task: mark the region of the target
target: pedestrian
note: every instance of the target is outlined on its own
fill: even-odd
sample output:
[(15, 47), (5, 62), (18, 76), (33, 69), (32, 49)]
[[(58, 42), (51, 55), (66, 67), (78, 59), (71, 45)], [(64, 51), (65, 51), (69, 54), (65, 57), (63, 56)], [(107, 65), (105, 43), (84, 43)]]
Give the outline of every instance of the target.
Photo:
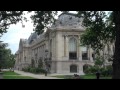
[(96, 73), (96, 79), (99, 79), (100, 77), (100, 72), (98, 70)]
[(47, 76), (47, 70), (45, 70), (45, 76)]

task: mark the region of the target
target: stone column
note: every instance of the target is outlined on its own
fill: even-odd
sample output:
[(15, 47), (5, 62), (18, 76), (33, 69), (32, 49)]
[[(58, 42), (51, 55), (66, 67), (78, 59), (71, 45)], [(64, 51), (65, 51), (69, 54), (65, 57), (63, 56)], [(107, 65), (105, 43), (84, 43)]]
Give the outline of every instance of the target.
[(89, 61), (90, 59), (90, 49), (88, 45), (87, 47), (87, 55)]
[(67, 46), (66, 37), (67, 39), (66, 35), (63, 35), (62, 39), (63, 43), (63, 60), (67, 60)]
[(92, 63), (93, 61), (92, 53), (93, 55), (93, 53), (91, 48), (90, 45), (88, 51), (89, 49), (89, 59)]
[(57, 66), (57, 73), (62, 73), (62, 63), (60, 62), (56, 62)]
[[(80, 44), (78, 47), (79, 47), (78, 50), (79, 51), (78, 58), (79, 56), (79, 61), (82, 61), (82, 52)], [(79, 37), (79, 45), (80, 43), (80, 35)]]
[(54, 55), (55, 57), (54, 53), (55, 55), (54, 50), (54, 38), (52, 36), (52, 58), (54, 61)]
[(69, 47), (68, 43), (69, 45), (68, 36), (66, 34), (66, 48), (65, 46), (66, 50), (66, 57), (65, 55), (67, 61), (69, 58)]
[(54, 59), (56, 59), (56, 49), (57, 51), (56, 44), (56, 36), (55, 34), (54, 41), (54, 54), (55, 52), (54, 56), (55, 54)]
[(56, 50), (55, 47), (55, 36), (53, 39), (53, 57), (55, 61), (55, 53), (56, 55), (55, 50)]
[(66, 36), (64, 34), (63, 39), (64, 37), (64, 55), (66, 58)]

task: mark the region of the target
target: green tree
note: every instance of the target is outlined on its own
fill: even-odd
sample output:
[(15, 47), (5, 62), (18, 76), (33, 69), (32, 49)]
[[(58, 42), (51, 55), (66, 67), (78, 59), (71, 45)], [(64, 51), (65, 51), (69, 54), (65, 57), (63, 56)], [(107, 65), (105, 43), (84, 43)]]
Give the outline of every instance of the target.
[(38, 68), (42, 68), (41, 69), (43, 68), (43, 63), (41, 57), (38, 61)]
[(43, 33), (45, 29), (46, 29), (50, 26), (52, 25), (50, 24), (53, 24), (55, 20), (54, 16), (57, 15), (57, 11), (36, 11), (35, 10), (34, 15), (31, 16), (32, 21), (33, 19), (34, 27), (35, 27), (34, 30), (36, 32), (39, 34)]
[(15, 24), (20, 21), (22, 21), (23, 17), (25, 19), (27, 19), (22, 16), (23, 15), (23, 11), (0, 11), (0, 36), (4, 33), (8, 32), (7, 31), (7, 30), (11, 24)]
[[(6, 68), (11, 68), (9, 69), (14, 68), (15, 61), (15, 57), (14, 54), (11, 53), (11, 50), (8, 49), (8, 55), (7, 53), (8, 57), (7, 55), (8, 58), (6, 60)], [(10, 51), (10, 52), (9, 53), (9, 51)]]
[(97, 57), (95, 60), (95, 65), (99, 67), (100, 69), (104, 64), (104, 62), (103, 57)]
[(6, 52), (6, 48), (8, 45), (9, 44), (5, 43), (0, 42), (0, 72), (2, 67), (3, 68), (5, 63), (6, 57), (5, 58)]
[[(98, 49), (103, 49), (101, 48), (105, 46), (103, 45), (109, 42), (114, 42), (115, 40), (115, 51), (113, 59), (113, 74), (112, 78), (115, 79), (120, 79), (120, 55), (119, 57), (120, 53), (120, 47), (119, 49), (120, 45), (120, 11), (112, 11), (109, 17), (108, 22), (104, 20), (105, 14), (104, 16), (104, 11), (85, 11), (81, 12), (80, 10), (79, 15), (82, 16), (83, 16), (84, 21), (83, 19), (84, 26), (88, 27), (87, 28), (86, 33), (87, 31), (87, 35), (84, 35), (82, 39), (81, 38), (82, 42), (83, 43), (87, 45), (91, 45), (94, 49), (100, 50)], [(85, 41), (87, 37), (87, 39), (89, 40)], [(94, 47), (93, 45), (94, 43)]]
[(15, 63), (15, 58), (13, 54), (12, 54), (10, 49), (4, 48), (0, 48), (0, 67), (3, 68), (13, 68)]
[(115, 51), (113, 61), (113, 77), (111, 78), (116, 79), (120, 79), (120, 11), (113, 11), (113, 21), (115, 24), (115, 29), (116, 33), (115, 37), (116, 35), (115, 42)]
[(81, 41), (82, 45), (90, 45), (92, 49), (93, 47), (94, 51), (99, 52), (99, 50), (103, 50), (106, 44), (107, 45), (111, 43), (114, 43), (115, 37), (114, 23), (112, 22), (111, 17), (112, 17), (112, 13), (111, 12), (107, 15), (104, 11), (89, 11), (91, 12), (85, 11), (87, 12), (79, 12), (79, 14), (82, 13), (80, 14), (84, 14), (80, 16), (84, 18), (83, 20), (83, 24), (86, 28), (86, 29), (85, 33), (81, 35)]

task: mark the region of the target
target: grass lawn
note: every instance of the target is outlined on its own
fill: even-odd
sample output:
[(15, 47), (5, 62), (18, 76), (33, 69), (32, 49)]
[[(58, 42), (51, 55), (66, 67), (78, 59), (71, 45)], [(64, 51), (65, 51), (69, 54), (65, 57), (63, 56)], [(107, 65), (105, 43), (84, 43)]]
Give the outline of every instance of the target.
[[(81, 75), (81, 78), (86, 79), (96, 79), (96, 76), (92, 74), (87, 74), (89, 75)], [(107, 77), (100, 76), (100, 79), (111, 79), (113, 78), (109, 76)]]
[(51, 77), (54, 77), (66, 79), (72, 79), (74, 77), (71, 75), (58, 75), (54, 76)]
[(21, 75), (16, 73), (15, 72), (9, 71), (8, 71), (3, 71), (3, 75)]
[(3, 71), (3, 79), (35, 79), (35, 78), (27, 76), (21, 76), (21, 75), (11, 71)]
[[(89, 75), (82, 75), (80, 76), (82, 80), (83, 79), (96, 79), (96, 76), (92, 74), (87, 74)], [(52, 77), (56, 77), (66, 79), (73, 79), (73, 75), (57, 75)], [(112, 79), (112, 77), (100, 77), (100, 79)]]
[(28, 76), (3, 76), (4, 79), (36, 79)]

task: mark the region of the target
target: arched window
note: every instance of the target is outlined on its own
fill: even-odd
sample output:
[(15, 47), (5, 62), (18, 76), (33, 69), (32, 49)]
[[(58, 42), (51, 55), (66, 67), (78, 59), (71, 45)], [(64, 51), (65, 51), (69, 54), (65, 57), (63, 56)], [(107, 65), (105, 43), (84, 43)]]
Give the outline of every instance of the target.
[(77, 73), (77, 65), (71, 65), (70, 68), (70, 73)]
[(69, 59), (77, 59), (77, 42), (75, 38), (70, 38), (69, 43)]

